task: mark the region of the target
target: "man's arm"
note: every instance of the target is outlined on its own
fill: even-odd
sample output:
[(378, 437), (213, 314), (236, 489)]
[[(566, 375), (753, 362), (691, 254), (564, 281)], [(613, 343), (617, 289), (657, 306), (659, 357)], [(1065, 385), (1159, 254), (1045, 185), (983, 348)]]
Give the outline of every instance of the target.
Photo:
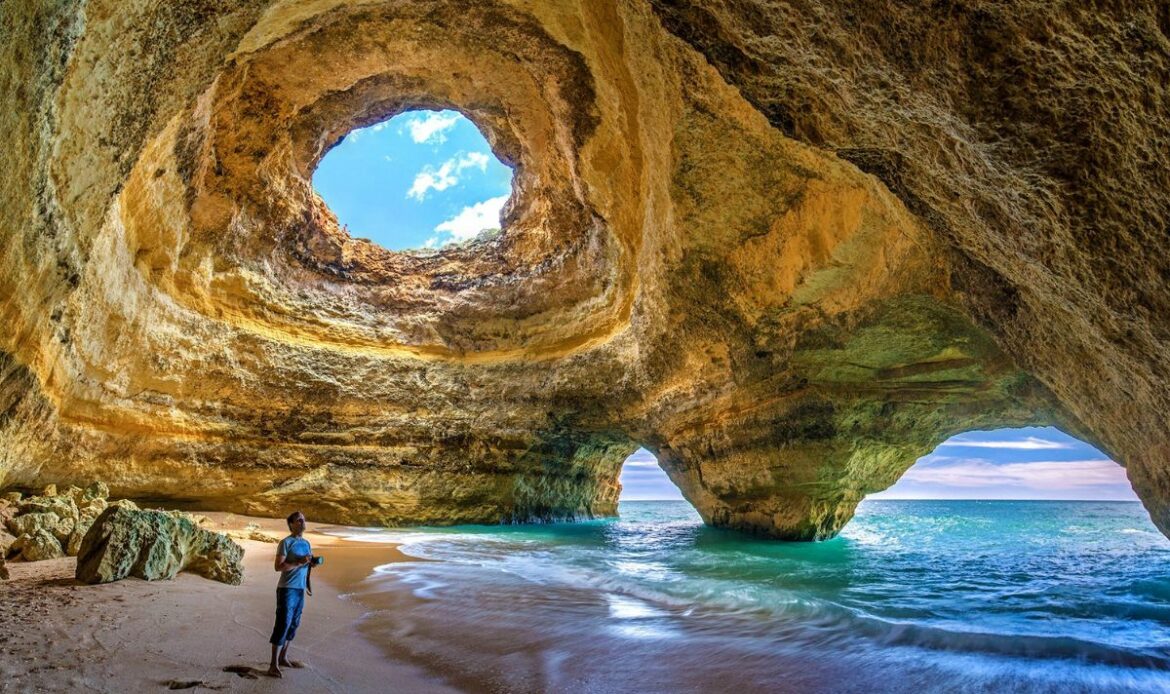
[(289, 571), (300, 566), (307, 564), (312, 560), (310, 556), (300, 557), (294, 560), (288, 561), (286, 556), (278, 551), (276, 556), (274, 570), (278, 572), (282, 572)]

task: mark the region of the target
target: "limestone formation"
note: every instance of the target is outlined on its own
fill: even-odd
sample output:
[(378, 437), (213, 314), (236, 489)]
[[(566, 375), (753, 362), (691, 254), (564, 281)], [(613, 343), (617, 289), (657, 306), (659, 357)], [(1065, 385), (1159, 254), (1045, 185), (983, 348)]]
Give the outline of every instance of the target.
[[(0, 501), (0, 523), (17, 536), (35, 536), (40, 529), (52, 537), (67, 556), (76, 556), (83, 537), (93, 522), (108, 505), (104, 495), (108, 493), (108, 486), (98, 481), (85, 489), (70, 487), (64, 492), (51, 497), (46, 493), (58, 491), (55, 485), (46, 485), (43, 495), (26, 497), (17, 494), (9, 500)], [(34, 554), (44, 559), (46, 555), (60, 556), (56, 550), (50, 551), (43, 541), (33, 553), (19, 552), (19, 558), (31, 561)], [(0, 529), (0, 554), (6, 554), (17, 538)], [(113, 503), (133, 507), (132, 501), (121, 500)]]
[[(885, 488), (947, 436), (975, 428), (1051, 423), (1098, 445), (1121, 462), (1158, 527), (1170, 531), (1170, 99), (1170, 15), (1164, 3), (895, 3), (878, 0), (293, 1), (163, 4), (129, 0), (5, 1), (0, 12), (0, 308), (0, 486), (81, 485), (100, 476), (116, 495), (176, 499), (207, 508), (281, 516), (297, 506), (315, 520), (370, 524), (532, 521), (614, 514), (622, 459), (645, 445), (708, 523), (789, 539), (828, 538), (841, 528), (865, 494)], [(308, 182), (317, 161), (348, 132), (410, 109), (444, 107), (465, 112), (516, 175), (499, 236), (453, 249), (399, 254), (349, 236)]]
[(38, 527), (33, 530), (18, 537), (12, 548), (19, 552), (19, 558), (24, 561), (39, 561), (64, 557), (65, 553), (59, 541), (49, 529), (42, 527)]
[(0, 528), (0, 559), (7, 558), (11, 551), (17, 539), (18, 538), (2, 528)]
[(55, 535), (57, 529), (63, 520), (54, 513), (45, 512), (41, 513), (34, 512), (18, 516), (10, 520), (8, 524), (8, 529), (17, 535), (32, 534), (42, 529), (51, 535)]
[(267, 543), (279, 543), (279, 539), (261, 530), (258, 524), (252, 523), (246, 525), (243, 531), (229, 531), (225, 533), (229, 537), (236, 539), (244, 539)]
[(226, 536), (198, 528), (189, 515), (176, 512), (133, 510), (114, 504), (98, 517), (81, 542), (76, 573), (77, 580), (91, 584), (112, 582), (131, 576), (147, 580), (171, 579), (180, 571), (190, 571), (216, 581), (237, 585), (242, 581), (243, 549)]
[[(79, 510), (79, 517), (71, 534), (66, 541), (66, 555), (71, 556), (78, 556), (83, 538), (99, 515), (107, 509), (108, 505), (104, 497), (94, 496), (85, 503)], [(126, 500), (113, 502), (125, 508)]]

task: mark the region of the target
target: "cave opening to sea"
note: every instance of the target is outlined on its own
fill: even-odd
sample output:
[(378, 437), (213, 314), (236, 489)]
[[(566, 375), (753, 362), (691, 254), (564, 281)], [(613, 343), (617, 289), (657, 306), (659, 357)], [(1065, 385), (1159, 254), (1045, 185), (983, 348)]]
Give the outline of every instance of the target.
[(888, 489), (868, 496), (867, 500), (1033, 500), (1088, 501), (1138, 501), (1123, 468), (1094, 446), (1053, 427), (1028, 427), (1011, 429), (975, 430), (950, 437), (929, 454), (920, 458)]
[[(782, 680), (794, 691), (899, 691), (908, 678), (930, 691), (1031, 691), (1164, 691), (1170, 621), (1166, 617), (1170, 544), (1133, 497), (1121, 468), (1097, 449), (1052, 427), (969, 432), (950, 438), (908, 471), (887, 497), (871, 495), (837, 537), (822, 542), (778, 542), (704, 524), (691, 504), (681, 500), (650, 450), (638, 449), (623, 462), (621, 516), (586, 523), (480, 526), (406, 531), (390, 536), (413, 561), (386, 564), (354, 597), (395, 607), (392, 618), (372, 617), (362, 628), (376, 642), (402, 649), (394, 637), (406, 622), (412, 630), (408, 654), (420, 664), (442, 663), (460, 677), (504, 690), (574, 690), (575, 683), (588, 682), (597, 690), (628, 691), (631, 672), (663, 691), (758, 689)], [(500, 668), (501, 660), (516, 652), (531, 656)], [(481, 637), (484, 624), (492, 625), (490, 643)], [(874, 678), (896, 686), (872, 689)]]
[(512, 193), (512, 169), (499, 160), (477, 125), (460, 112), (449, 110), (409, 110), (386, 120), (349, 132), (323, 156), (312, 175), (312, 185), (352, 237), (366, 239), (391, 251), (429, 251), (490, 238), (501, 232), (501, 212)]
[(655, 455), (645, 448), (639, 448), (623, 461), (620, 477), (622, 488), (619, 501), (623, 502), (642, 501), (683, 501), (684, 497), (659, 464)]

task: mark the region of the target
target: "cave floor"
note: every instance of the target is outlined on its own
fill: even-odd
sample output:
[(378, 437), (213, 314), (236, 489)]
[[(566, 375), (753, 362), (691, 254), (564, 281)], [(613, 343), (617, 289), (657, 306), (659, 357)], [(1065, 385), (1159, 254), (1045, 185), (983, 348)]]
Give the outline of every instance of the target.
[[(308, 665), (305, 669), (287, 671), (282, 681), (258, 675), (267, 665), (276, 577), (271, 567), (274, 544), (238, 539), (246, 549), (243, 585), (229, 586), (184, 573), (169, 581), (148, 582), (134, 579), (90, 587), (74, 580), (75, 557), (31, 563), (9, 562), (11, 578), (0, 585), (0, 689), (6, 692), (93, 691), (116, 692), (170, 689), (265, 692), (376, 691), (446, 692), (451, 691), (412, 666), (391, 660), (356, 631), (364, 610), (355, 603), (341, 598), (351, 581), (358, 580), (394, 552), (393, 546), (368, 543), (342, 549), (343, 540), (309, 531), (315, 548), (347, 559), (330, 563), (330, 572), (321, 571), (290, 656)], [(284, 521), (226, 514), (209, 514), (216, 530), (241, 529), (250, 522), (276, 537)], [(245, 671), (241, 674), (224, 671), (228, 667)]]

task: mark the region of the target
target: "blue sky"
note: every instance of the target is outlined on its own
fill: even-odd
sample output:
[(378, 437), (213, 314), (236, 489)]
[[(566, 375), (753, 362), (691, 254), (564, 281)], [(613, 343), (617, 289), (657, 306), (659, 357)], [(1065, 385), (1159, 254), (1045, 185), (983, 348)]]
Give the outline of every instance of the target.
[[(949, 439), (930, 454), (919, 459), (893, 487), (867, 498), (873, 499), (1042, 499), (1137, 500), (1122, 468), (1092, 446), (1051, 427), (1027, 428), (969, 432)], [(653, 455), (644, 449), (640, 449), (627, 459), (621, 474), (622, 500), (681, 499), (678, 490), (659, 467)]]
[(486, 228), (499, 228), (499, 212), (511, 191), (512, 171), (495, 157), (475, 125), (456, 111), (410, 111), (378, 124), (351, 132), (321, 160), (311, 179), (316, 190), (355, 238), (365, 238), (393, 250), (431, 248), (467, 240)]
[(1123, 468), (1092, 446), (1051, 427), (969, 432), (949, 439), (930, 454), (919, 459), (892, 488), (867, 498), (998, 499), (1044, 499), (1137, 500)]
[(646, 449), (640, 448), (625, 461), (621, 472), (620, 481), (623, 486), (620, 499), (625, 501), (644, 500), (683, 500), (682, 496), (678, 489), (659, 466), (653, 454)]

